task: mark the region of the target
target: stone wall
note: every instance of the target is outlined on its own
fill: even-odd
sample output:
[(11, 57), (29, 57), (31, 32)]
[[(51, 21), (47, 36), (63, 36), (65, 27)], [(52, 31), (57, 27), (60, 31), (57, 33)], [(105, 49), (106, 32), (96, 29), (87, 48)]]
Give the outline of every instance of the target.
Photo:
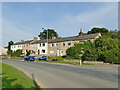
[(63, 59), (65, 60), (61, 60), (59, 61), (68, 62), (78, 62), (79, 64), (80, 60), (75, 60), (67, 59)]

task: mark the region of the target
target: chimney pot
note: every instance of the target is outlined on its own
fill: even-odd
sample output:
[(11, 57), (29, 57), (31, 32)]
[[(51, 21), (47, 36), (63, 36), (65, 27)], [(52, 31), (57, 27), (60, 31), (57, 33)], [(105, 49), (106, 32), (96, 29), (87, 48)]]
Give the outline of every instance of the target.
[(21, 42), (24, 42), (24, 40), (21, 40)]
[(80, 29), (79, 36), (83, 34), (82, 29)]
[(56, 36), (52, 36), (52, 39), (56, 39)]
[(34, 41), (38, 40), (38, 38), (36, 37), (34, 37)]

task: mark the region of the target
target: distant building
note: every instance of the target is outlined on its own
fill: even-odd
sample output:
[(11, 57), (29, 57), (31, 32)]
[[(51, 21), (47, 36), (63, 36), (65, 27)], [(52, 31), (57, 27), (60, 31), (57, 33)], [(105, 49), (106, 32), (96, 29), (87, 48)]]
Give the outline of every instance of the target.
[(8, 54), (7, 53), (8, 49), (1, 46), (0, 47), (0, 56), (4, 56)]
[(52, 57), (57, 56), (61, 56), (66, 55), (66, 50), (70, 47), (74, 46), (75, 43), (84, 43), (84, 41), (92, 41), (92, 43), (95, 39), (100, 37), (101, 35), (100, 33), (92, 34), (83, 34), (82, 31), (81, 29), (79, 33), (77, 36), (68, 37), (60, 38), (52, 37), (52, 39), (49, 39), (47, 44), (47, 40), (37, 40), (37, 39), (35, 36), (33, 40), (29, 40), (27, 41), (21, 40), (21, 42), (18, 42), (12, 45), (11, 46), (11, 50), (14, 51), (18, 50), (19, 49), (23, 50), (24, 55), (26, 55), (27, 52), (30, 51), (30, 55), (33, 56), (41, 57), (42, 56), (47, 56), (47, 55)]
[(102, 35), (100, 33), (92, 34), (87, 34), (85, 35), (81, 33), (83, 32), (80, 32), (78, 36), (67, 37), (61, 38), (57, 38), (50, 41), (49, 40), (48, 48), (48, 52), (49, 50), (48, 55), (50, 56), (54, 56), (52, 57), (57, 56), (61, 56), (66, 55), (66, 50), (70, 47), (74, 46), (75, 43), (84, 43), (84, 41), (92, 41), (92, 43), (95, 39), (100, 37)]

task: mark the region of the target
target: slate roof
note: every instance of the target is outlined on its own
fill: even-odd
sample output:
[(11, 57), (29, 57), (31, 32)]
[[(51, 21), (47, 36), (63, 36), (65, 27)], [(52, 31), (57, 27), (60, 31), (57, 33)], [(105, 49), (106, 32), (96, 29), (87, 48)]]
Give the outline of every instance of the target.
[[(97, 37), (99, 33), (94, 33), (96, 34), (85, 34), (78, 36), (65, 37), (61, 38), (51, 39), (48, 40), (49, 43), (61, 42), (68, 41), (83, 40), (90, 39), (95, 39), (96, 37), (96, 35)], [(35, 40), (37, 41), (31, 40), (20, 42), (18, 42), (12, 45), (25, 44), (29, 43), (27, 44), (31, 43), (31, 44), (44, 43), (48, 41), (45, 39), (43, 40)]]
[(34, 40), (27, 40), (29, 41), (17, 42), (12, 45), (14, 45), (24, 44), (28, 44), (32, 42)]
[(57, 38), (54, 40), (49, 41), (49, 43), (61, 42), (68, 41), (83, 40), (90, 39), (95, 39), (95, 37), (100, 33), (95, 33), (97, 34), (89, 34), (78, 36), (67, 37), (61, 38)]
[(37, 40), (31, 43), (32, 44), (43, 43), (47, 42), (47, 40), (45, 39), (43, 40)]

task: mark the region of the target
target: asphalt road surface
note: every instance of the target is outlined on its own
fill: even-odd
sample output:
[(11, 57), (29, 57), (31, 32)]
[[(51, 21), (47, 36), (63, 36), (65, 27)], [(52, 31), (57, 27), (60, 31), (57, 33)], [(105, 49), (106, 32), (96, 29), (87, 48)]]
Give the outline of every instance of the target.
[(33, 76), (37, 79), (36, 80), (40, 85), (40, 87), (45, 88), (118, 88), (118, 66), (114, 65), (88, 65), (76, 66), (72, 65), (54, 64), (49, 63), (33, 62), (24, 61), (12, 60), (2, 60), (3, 63), (9, 64), (23, 71), (29, 75), (35, 75)]

